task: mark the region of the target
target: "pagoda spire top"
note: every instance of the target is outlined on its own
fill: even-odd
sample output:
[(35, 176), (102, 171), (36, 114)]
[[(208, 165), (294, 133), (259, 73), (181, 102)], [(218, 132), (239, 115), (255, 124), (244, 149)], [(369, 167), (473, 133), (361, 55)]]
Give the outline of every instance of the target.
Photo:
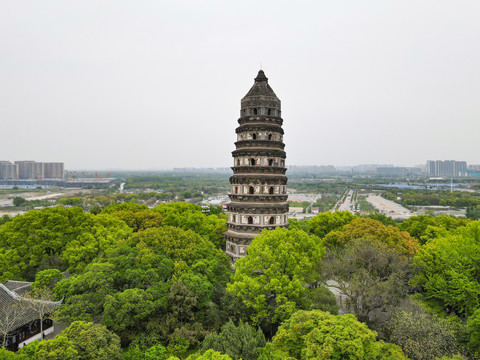
[(259, 71), (256, 78), (254, 79), (256, 83), (257, 82), (261, 82), (263, 81), (268, 82), (268, 78), (266, 77), (264, 72), (263, 70), (259, 70)]

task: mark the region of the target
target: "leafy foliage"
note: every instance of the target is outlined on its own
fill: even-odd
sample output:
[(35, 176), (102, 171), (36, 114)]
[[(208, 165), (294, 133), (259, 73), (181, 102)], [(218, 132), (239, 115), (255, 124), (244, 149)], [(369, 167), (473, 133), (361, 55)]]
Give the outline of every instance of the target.
[(251, 326), (242, 322), (237, 326), (231, 321), (230, 321), (224, 325), (219, 333), (211, 333), (206, 336), (202, 344), (202, 350), (204, 351), (210, 349), (229, 355), (232, 359), (237, 360), (241, 359), (246, 360), (256, 360), (258, 356), (258, 349), (265, 346), (265, 338), (263, 334), (260, 330), (256, 330)]
[(461, 314), (471, 314), (480, 306), (480, 274), (478, 268), (480, 261), (480, 222), (476, 221), (466, 227), (450, 233), (443, 237), (431, 240), (422, 247), (413, 259), (415, 274), (411, 284), (422, 287), (424, 297), (428, 299), (435, 299), (441, 302), (445, 308), (449, 308)]
[(66, 329), (60, 335), (65, 336), (70, 340), (78, 354), (79, 358), (83, 360), (113, 360), (121, 358), (120, 340), (118, 336), (108, 330), (103, 326), (99, 324), (89, 323), (81, 321), (75, 321)]
[(334, 230), (338, 229), (352, 221), (354, 217), (350, 212), (346, 211), (337, 211), (335, 212), (330, 212), (322, 213), (312, 218), (308, 223), (308, 229), (310, 233), (314, 234), (319, 237), (322, 238), (330, 232)]
[(226, 223), (226, 214), (210, 215), (206, 215), (202, 213), (200, 206), (192, 204), (180, 203), (170, 203), (156, 206), (153, 210), (161, 214), (164, 217), (163, 224), (181, 228), (185, 230), (191, 230), (199, 234), (208, 239), (219, 248), (224, 248), (225, 242), (223, 234), (227, 230)]
[[(298, 311), (282, 324), (272, 341), (273, 349), (283, 352), (283, 358), (289, 357), (300, 360), (313, 359), (393, 359), (406, 359), (401, 350), (393, 345), (376, 341), (376, 333), (360, 322), (352, 315), (339, 316), (317, 310), (310, 311)], [(278, 351), (275, 357), (264, 356), (263, 358), (278, 358)]]
[(419, 216), (414, 216), (407, 219), (400, 224), (400, 229), (403, 231), (407, 231), (410, 235), (418, 240), (422, 244), (423, 244), (432, 238), (438, 237), (434, 230), (439, 228), (445, 230), (443, 234), (450, 230), (465, 226), (470, 222), (467, 219), (444, 215), (435, 217), (428, 215), (417, 215)]
[(442, 356), (452, 356), (461, 353), (466, 353), (461, 343), (464, 336), (462, 329), (463, 326), (459, 320), (454, 317), (450, 318), (443, 318), (437, 315), (430, 314), (417, 305), (406, 309), (399, 309), (387, 325), (389, 336), (389, 340), (402, 348), (405, 354), (410, 358), (416, 360), (421, 360), (436, 359)]
[(354, 239), (371, 239), (385, 244), (396, 249), (401, 253), (410, 256), (415, 254), (419, 247), (418, 242), (407, 233), (400, 231), (397, 227), (384, 225), (379, 221), (367, 218), (356, 218), (340, 229), (329, 233), (324, 239), (326, 245), (332, 247), (340, 247), (344, 246)]
[(80, 271), (97, 256), (109, 249), (116, 246), (127, 238), (131, 232), (125, 223), (107, 215), (95, 216), (84, 212), (79, 208), (46, 208), (40, 211), (34, 210), (23, 215), (17, 216), (11, 221), (0, 227), (0, 273), (2, 273), (0, 280), (12, 279), (23, 280), (32, 280), (37, 272), (49, 268), (57, 268), (61, 270)]
[(121, 203), (107, 206), (101, 213), (109, 214), (123, 221), (135, 232), (149, 228), (158, 227), (160, 226), (163, 220), (163, 216), (157, 212), (150, 210), (144, 205), (139, 205), (131, 203)]
[(283, 228), (277, 228), (271, 231), (265, 231), (256, 236), (249, 247), (247, 256), (236, 261), (236, 271), (232, 278), (232, 283), (228, 284), (228, 291), (239, 296), (248, 307), (253, 309), (252, 320), (254, 324), (268, 324), (269, 326), (277, 324), (289, 317), (297, 308), (308, 308), (309, 304), (305, 296), (307, 292), (306, 285), (315, 281), (318, 275), (317, 271), (325, 251), (318, 238), (307, 234), (300, 230), (287, 230)]
[(345, 305), (362, 321), (371, 324), (377, 322), (376, 318), (380, 312), (384, 316), (406, 296), (407, 290), (407, 275), (409, 271), (408, 260), (406, 256), (400, 254), (383, 243), (366, 239), (360, 239), (351, 242), (342, 250), (329, 256), (324, 268), (324, 277), (330, 281), (330, 286), (338, 288), (347, 300)]

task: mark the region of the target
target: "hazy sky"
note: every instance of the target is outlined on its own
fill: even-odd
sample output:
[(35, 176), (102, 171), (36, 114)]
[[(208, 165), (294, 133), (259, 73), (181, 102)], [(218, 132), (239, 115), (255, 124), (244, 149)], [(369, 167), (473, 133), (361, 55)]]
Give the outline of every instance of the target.
[(408, 165), (423, 163), (428, 159), (454, 159), (480, 164), (480, 1), (449, 0), (303, 1), (172, 1), (0, 0), (0, 160), (64, 161), (66, 169), (157, 169), (177, 167), (216, 167), (231, 166), (240, 101), (252, 85), (261, 63), (272, 87), (282, 102), (287, 158), (287, 164), (306, 165), (377, 163)]

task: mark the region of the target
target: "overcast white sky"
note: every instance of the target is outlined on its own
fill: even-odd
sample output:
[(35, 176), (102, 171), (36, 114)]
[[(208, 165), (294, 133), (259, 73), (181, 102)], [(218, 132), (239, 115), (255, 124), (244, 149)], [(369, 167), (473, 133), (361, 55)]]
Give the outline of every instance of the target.
[(423, 163), (428, 159), (454, 159), (480, 164), (480, 1), (403, 0), (228, 1), (106, 1), (48, 1), (0, 0), (0, 160), (64, 161), (67, 169), (159, 169), (177, 167), (217, 167), (230, 166), (241, 99), (252, 85), (261, 63), (272, 87), (282, 103), (288, 165), (340, 165), (374, 163), (409, 165)]

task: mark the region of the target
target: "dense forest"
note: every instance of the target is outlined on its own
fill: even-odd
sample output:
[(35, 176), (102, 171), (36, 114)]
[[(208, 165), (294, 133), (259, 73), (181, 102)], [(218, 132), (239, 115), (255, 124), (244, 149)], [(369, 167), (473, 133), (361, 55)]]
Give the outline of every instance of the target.
[(127, 360), (174, 359), (242, 359), (247, 360), (318, 359), (480, 359), (480, 222), (461, 218), (425, 215), (412, 217), (399, 224), (384, 215), (355, 216), (347, 212), (323, 213), (309, 220), (291, 221), (289, 228), (264, 231), (253, 240), (246, 257), (236, 261), (234, 272), (224, 250), (225, 214), (217, 210), (205, 215), (199, 206), (183, 203), (162, 204), (153, 208), (126, 202), (93, 209), (90, 213), (79, 207), (57, 207), (33, 210), (13, 218), (3, 217), (0, 226), (0, 281), (17, 280), (32, 281), (32, 291), (46, 299), (63, 300), (63, 304), (50, 316), (67, 327), (56, 339), (31, 343), (15, 353), (0, 348), (0, 359), (123, 359)]

